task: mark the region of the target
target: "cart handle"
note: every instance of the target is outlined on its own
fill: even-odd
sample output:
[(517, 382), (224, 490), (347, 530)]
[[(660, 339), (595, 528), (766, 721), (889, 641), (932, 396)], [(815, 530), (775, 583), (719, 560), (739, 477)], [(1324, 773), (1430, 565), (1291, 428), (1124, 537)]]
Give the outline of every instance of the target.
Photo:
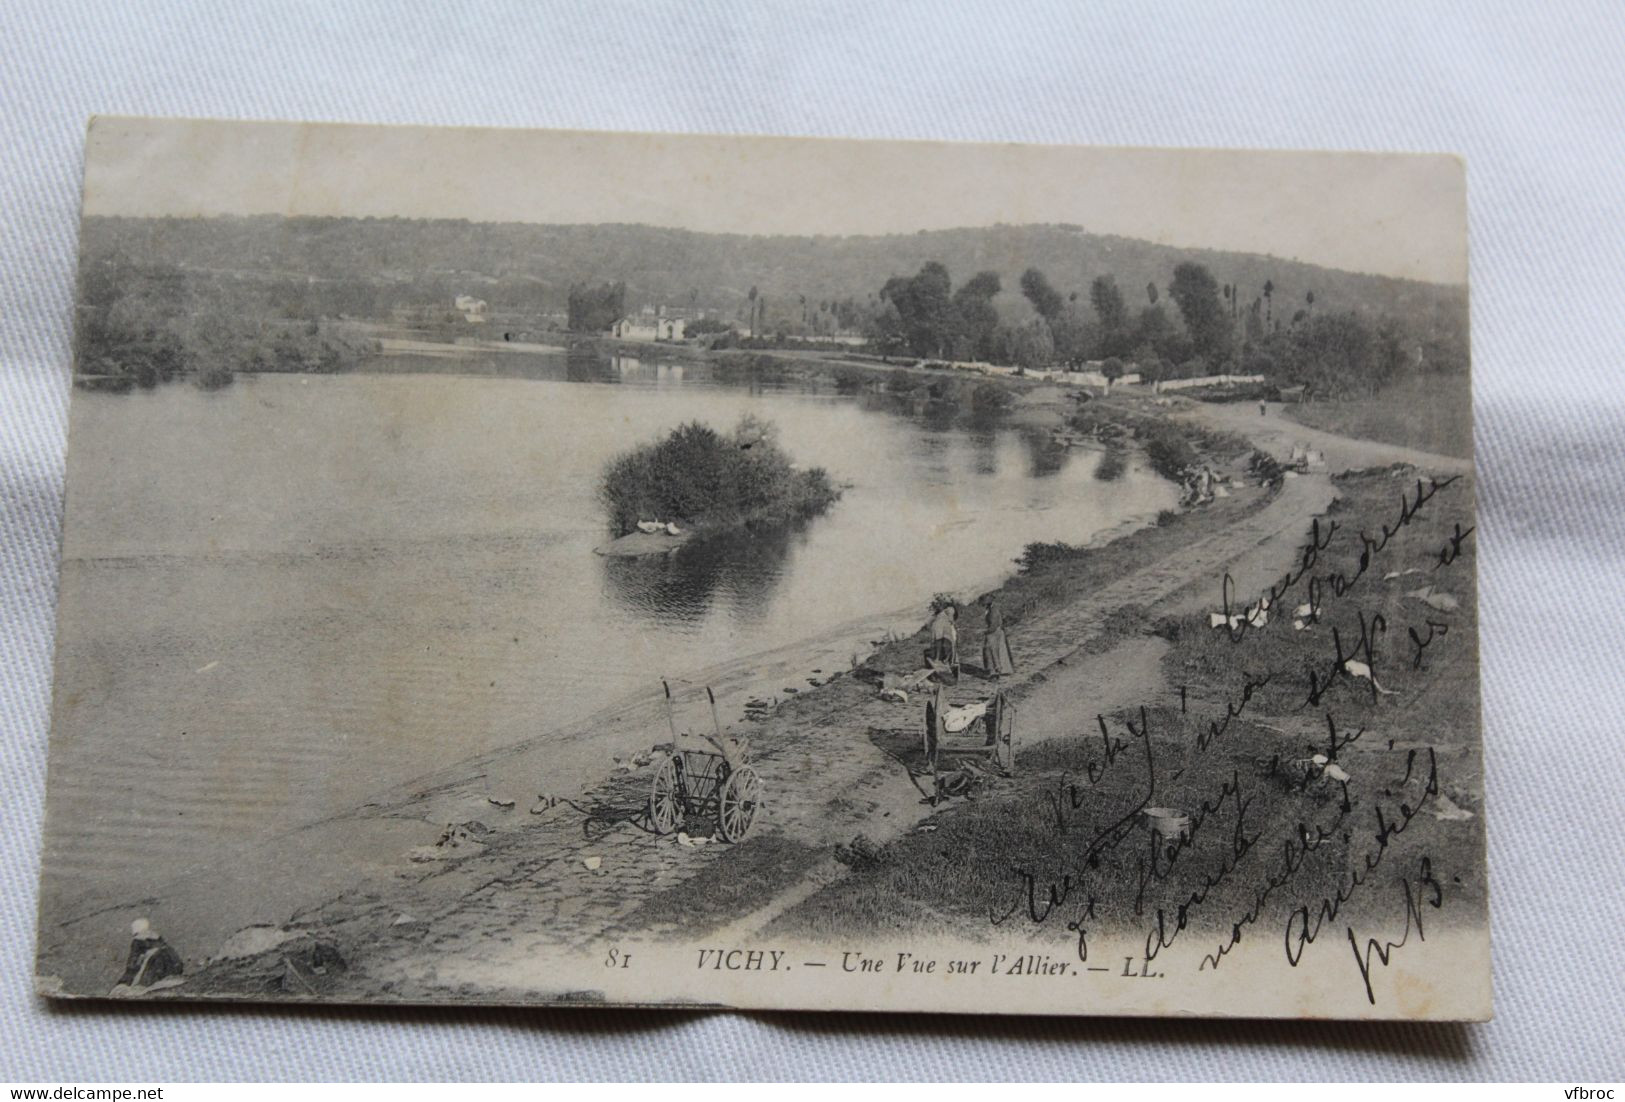
[(675, 746), (678, 739), (678, 735), (675, 724), (671, 692), (667, 680), (661, 679), (664, 692), (664, 707), (669, 729)]
[(723, 733), (718, 713), (713, 691), (708, 684), (706, 690), (713, 719), (713, 724), (718, 738), (722, 737)]

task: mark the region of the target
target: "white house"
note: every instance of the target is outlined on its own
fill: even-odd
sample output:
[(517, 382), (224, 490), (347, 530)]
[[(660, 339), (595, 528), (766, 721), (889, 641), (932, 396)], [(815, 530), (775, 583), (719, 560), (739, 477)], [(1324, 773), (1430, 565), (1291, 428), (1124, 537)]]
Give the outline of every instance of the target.
[(657, 318), (651, 319), (623, 317), (615, 322), (610, 331), (616, 339), (632, 341), (672, 341), (685, 339), (686, 321), (681, 318)]
[(486, 315), (488, 307), (486, 302), (467, 295), (457, 295), (454, 300), (454, 306), (470, 323), (481, 324), (487, 321)]

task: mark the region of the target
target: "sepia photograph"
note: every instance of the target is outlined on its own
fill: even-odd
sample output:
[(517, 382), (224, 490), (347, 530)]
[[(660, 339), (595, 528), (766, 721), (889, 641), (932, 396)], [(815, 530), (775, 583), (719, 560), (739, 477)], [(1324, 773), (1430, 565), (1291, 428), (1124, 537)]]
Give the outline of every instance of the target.
[(1451, 155), (1157, 149), (96, 117), (86, 140), (35, 986), (50, 998), (325, 1003), (618, 1005), (1088, 1015), (1485, 1021), (1491, 1011), (1465, 164)]

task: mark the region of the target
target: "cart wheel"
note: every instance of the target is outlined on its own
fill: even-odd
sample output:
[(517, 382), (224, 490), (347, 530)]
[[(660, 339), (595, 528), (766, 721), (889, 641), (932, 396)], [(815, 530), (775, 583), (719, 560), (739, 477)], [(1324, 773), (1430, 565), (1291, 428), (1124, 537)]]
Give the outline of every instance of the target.
[(1003, 774), (1010, 775), (1014, 773), (1014, 762), (1015, 756), (1012, 733), (1006, 730), (1001, 731), (995, 742), (993, 749), (993, 760), (995, 765)]
[(947, 700), (940, 684), (926, 706), (924, 736), (924, 744), (925, 760), (930, 771), (935, 774), (938, 767), (938, 757), (943, 720), (943, 706)]
[(748, 766), (744, 766), (731, 773), (723, 788), (719, 799), (718, 824), (723, 838), (729, 842), (739, 842), (749, 833), (760, 806), (760, 782), (754, 770)]
[(1015, 759), (1014, 740), (1014, 709), (1006, 702), (1001, 694), (997, 699), (997, 714), (995, 718), (995, 732), (992, 756), (995, 766), (1006, 775), (1013, 775)]
[(668, 756), (652, 779), (648, 808), (650, 825), (657, 834), (666, 834), (676, 828), (682, 816), (682, 804), (679, 793), (677, 766), (675, 756)]

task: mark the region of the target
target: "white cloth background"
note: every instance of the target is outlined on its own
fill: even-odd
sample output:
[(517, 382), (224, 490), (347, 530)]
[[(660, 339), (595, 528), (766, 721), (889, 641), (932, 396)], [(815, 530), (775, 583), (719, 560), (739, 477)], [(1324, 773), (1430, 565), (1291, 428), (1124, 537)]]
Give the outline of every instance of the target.
[[(1618, 4), (1344, 3), (780, 3), (764, 0), (633, 4), (202, 0), (11, 0), (0, 7), (0, 888), (0, 1079), (71, 1081), (271, 1078), (926, 1077), (975, 1078), (1625, 1078), (1625, 863), (1620, 856), (1625, 698), (1625, 594), (1617, 583), (1625, 524), (1625, 275), (1620, 262), (1625, 196), (1625, 20)], [(1469, 163), (1490, 850), (1497, 1021), (1476, 1027), (581, 1012), (52, 1007), (30, 993), (79, 198), (85, 119), (103, 113), (1116, 144), (1456, 151)]]

